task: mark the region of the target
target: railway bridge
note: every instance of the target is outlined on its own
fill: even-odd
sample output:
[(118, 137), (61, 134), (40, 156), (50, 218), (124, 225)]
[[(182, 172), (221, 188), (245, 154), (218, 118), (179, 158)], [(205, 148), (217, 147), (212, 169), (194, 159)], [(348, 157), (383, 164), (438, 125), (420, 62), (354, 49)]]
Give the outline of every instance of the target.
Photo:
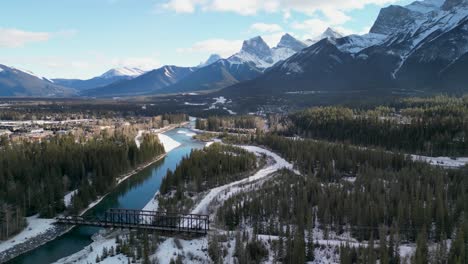
[(108, 228), (123, 228), (145, 230), (159, 231), (171, 234), (181, 234), (183, 233), (193, 235), (206, 235), (209, 230), (209, 215), (190, 214), (170, 213), (129, 209), (108, 209), (102, 217), (88, 216), (71, 216), (57, 217), (56, 219), (59, 224), (73, 225), (92, 226)]

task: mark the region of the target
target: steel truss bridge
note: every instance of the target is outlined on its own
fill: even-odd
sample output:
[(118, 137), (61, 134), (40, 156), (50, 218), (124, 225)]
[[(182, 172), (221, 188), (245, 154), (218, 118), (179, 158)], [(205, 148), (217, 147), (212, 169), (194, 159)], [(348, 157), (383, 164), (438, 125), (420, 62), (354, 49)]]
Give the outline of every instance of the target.
[(129, 209), (111, 209), (106, 211), (102, 217), (86, 216), (73, 216), (57, 217), (56, 220), (58, 224), (72, 225), (91, 226), (109, 228), (121, 228), (142, 230), (157, 231), (172, 234), (177, 234), (206, 235), (209, 230), (209, 215), (169, 213)]

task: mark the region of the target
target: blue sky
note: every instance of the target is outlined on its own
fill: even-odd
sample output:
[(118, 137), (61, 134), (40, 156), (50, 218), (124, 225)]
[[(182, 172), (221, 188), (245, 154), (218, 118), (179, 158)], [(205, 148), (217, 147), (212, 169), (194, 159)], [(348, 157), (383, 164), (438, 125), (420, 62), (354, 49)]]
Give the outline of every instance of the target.
[(47, 77), (88, 78), (98, 75), (111, 68), (124, 66), (139, 67), (147, 69), (156, 68), (165, 64), (188, 66), (196, 65), (207, 58), (211, 53), (219, 53), (226, 57), (240, 49), (242, 41), (260, 34), (273, 47), (283, 33), (288, 32), (300, 39), (312, 38), (330, 26), (346, 34), (366, 32), (376, 18), (381, 7), (391, 4), (409, 4), (410, 0), (213, 0), (25, 0), (13, 1), (3, 1), (0, 10), (0, 64), (22, 68)]

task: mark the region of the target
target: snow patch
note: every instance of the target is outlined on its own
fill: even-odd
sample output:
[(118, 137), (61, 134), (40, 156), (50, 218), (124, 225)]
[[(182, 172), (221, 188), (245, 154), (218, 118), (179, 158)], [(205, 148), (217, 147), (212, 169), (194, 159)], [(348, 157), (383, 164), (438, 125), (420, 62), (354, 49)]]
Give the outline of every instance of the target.
[(11, 238), (7, 240), (0, 243), (0, 252), (3, 252), (9, 249), (30, 239), (30, 238), (38, 236), (47, 232), (51, 229), (55, 228), (53, 224), (56, 221), (53, 219), (45, 219), (41, 218), (37, 215), (29, 217), (26, 218), (27, 224), (26, 228), (18, 234)]
[(64, 196), (64, 201), (65, 207), (69, 207), (71, 205), (72, 197), (78, 192), (77, 188), (76, 190), (74, 190), (70, 192)]
[(194, 103), (184, 102), (184, 105), (195, 106), (203, 106), (207, 104), (205, 103)]
[(167, 153), (180, 146), (181, 144), (170, 137), (164, 134), (158, 134), (158, 137), (160, 141), (163, 145), (166, 153)]
[(468, 164), (468, 157), (451, 158), (449, 157), (432, 157), (416, 155), (411, 155), (411, 158), (415, 161), (420, 161), (428, 163), (431, 165), (444, 167), (449, 168), (459, 168), (464, 166)]
[(135, 138), (135, 144), (136, 144), (138, 148), (140, 148), (142, 141), (142, 136), (144, 131), (143, 130), (139, 130), (136, 137)]

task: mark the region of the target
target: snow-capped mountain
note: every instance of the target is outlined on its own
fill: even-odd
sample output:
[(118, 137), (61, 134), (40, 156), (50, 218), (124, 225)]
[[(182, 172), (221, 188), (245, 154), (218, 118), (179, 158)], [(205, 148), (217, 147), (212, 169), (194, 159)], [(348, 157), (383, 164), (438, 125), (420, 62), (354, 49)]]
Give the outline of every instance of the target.
[(235, 54), (227, 59), (230, 63), (237, 64), (249, 63), (262, 70), (266, 69), (281, 61), (286, 59), (307, 46), (289, 34), (285, 34), (281, 39), (277, 46), (271, 49), (266, 42), (260, 36), (244, 41), (241, 51)]
[(81, 91), (81, 95), (85, 96), (102, 97), (129, 96), (142, 95), (156, 93), (165, 88), (176, 83), (194, 72), (195, 68), (171, 66), (163, 66), (164, 67), (148, 72), (137, 77), (112, 83), (106, 86)]
[(307, 46), (310, 46), (316, 43), (321, 40), (326, 38), (331, 39), (336, 39), (344, 37), (345, 36), (341, 33), (337, 31), (332, 28), (328, 27), (321, 35), (313, 39), (308, 39), (304, 41)]
[(35, 74), (29, 71), (11, 67), (0, 65), (0, 96), (27, 96), (50, 97), (55, 97), (72, 96), (76, 93), (71, 89), (61, 86), (46, 78)]
[(290, 49), (296, 52), (298, 52), (307, 47), (308, 46), (304, 43), (298, 40), (289, 34), (286, 34), (282, 36), (276, 48), (279, 49), (281, 48)]
[(129, 77), (133, 78), (141, 75), (145, 73), (146, 71), (143, 70), (138, 68), (123, 67), (119, 68), (115, 68), (110, 70), (106, 72), (99, 77), (107, 79), (118, 77)]
[(212, 91), (217, 90), (245, 81), (251, 80), (261, 75), (268, 68), (278, 62), (286, 59), (307, 46), (288, 34), (285, 34), (276, 47), (270, 48), (268, 45), (260, 36), (244, 41), (241, 51), (226, 59), (219, 59), (215, 57), (216, 61), (204, 67), (199, 68), (193, 73), (166, 89), (159, 91), (165, 93), (174, 93), (200, 91)]
[(122, 67), (120, 68), (115, 68), (107, 71), (101, 75), (90, 79), (85, 80), (75, 79), (53, 79), (54, 82), (58, 84), (78, 90), (78, 91), (102, 87), (109, 85), (116, 82), (132, 79), (141, 75), (147, 72), (138, 68)]
[(204, 62), (200, 63), (198, 67), (200, 68), (203, 67), (210, 65), (216, 62), (221, 59), (223, 58), (219, 55), (217, 54), (213, 54)]
[(253, 81), (225, 89), (238, 94), (243, 90), (260, 93), (305, 91), (314, 90), (369, 90), (384, 89), (388, 91), (402, 90), (409, 91), (467, 91), (468, 76), (465, 71), (468, 67), (468, 0), (427, 0), (415, 2), (406, 6), (390, 6), (382, 9), (370, 32), (364, 35), (353, 35), (340, 38), (326, 38), (272, 67), (263, 75)]

